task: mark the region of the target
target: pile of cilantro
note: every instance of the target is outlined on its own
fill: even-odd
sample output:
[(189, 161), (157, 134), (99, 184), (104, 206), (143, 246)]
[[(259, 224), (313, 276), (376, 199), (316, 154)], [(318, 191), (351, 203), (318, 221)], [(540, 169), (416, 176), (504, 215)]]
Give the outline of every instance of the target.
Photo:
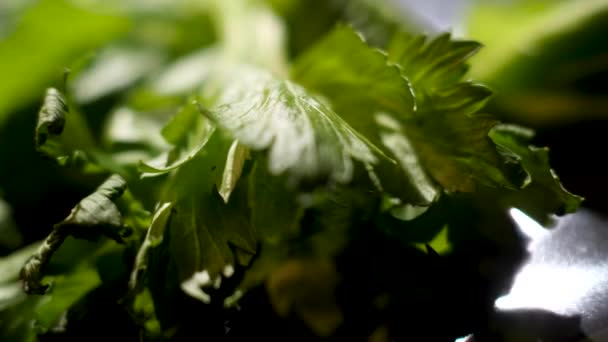
[[(416, 30), (381, 1), (271, 1), (237, 0), (159, 2), (151, 7), (144, 1), (40, 1), (29, 8), (8, 39), (0, 44), (0, 54), (48, 43), (47, 54), (20, 61), (5, 73), (18, 73), (21, 63), (31, 69), (32, 78), (48, 82), (46, 91), (34, 87), (31, 79), (18, 80), (5, 94), (19, 91), (22, 97), (41, 98), (33, 138), (38, 155), (57, 173), (90, 192), (69, 210), (53, 214), (64, 218), (44, 229), (48, 238), (0, 259), (0, 332), (3, 341), (64, 340), (223, 340), (346, 341), (449, 341), (473, 333), (486, 338), (499, 334), (492, 322), (493, 301), (509, 283), (514, 266), (524, 255), (522, 242), (507, 214), (514, 206), (544, 224), (554, 215), (574, 212), (582, 199), (566, 191), (550, 168), (547, 149), (531, 146), (532, 130), (500, 121), (482, 110), (493, 92), (467, 76), (469, 58), (482, 47), (475, 41), (453, 39), (449, 33), (428, 35)], [(17, 106), (9, 100), (0, 100), (0, 121)], [(41, 20), (72, 23), (74, 27), (33, 25)], [(52, 61), (36, 68), (36, 57)]]

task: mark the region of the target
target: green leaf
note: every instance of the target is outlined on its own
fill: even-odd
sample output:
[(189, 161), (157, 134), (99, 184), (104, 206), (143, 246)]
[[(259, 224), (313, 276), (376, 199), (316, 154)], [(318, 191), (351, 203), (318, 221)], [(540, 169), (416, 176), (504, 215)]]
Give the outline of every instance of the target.
[(298, 201), (296, 193), (287, 189), (287, 180), (283, 177), (272, 176), (265, 166), (265, 159), (259, 158), (254, 166), (249, 179), (249, 205), (251, 209), (251, 218), (252, 226), (257, 235), (260, 240), (269, 245), (276, 245), (292, 237), (297, 236), (299, 229), (299, 222), (302, 215), (304, 207)]
[(197, 109), (195, 103), (189, 103), (179, 110), (176, 115), (172, 118), (162, 130), (162, 134), (165, 139), (174, 146), (170, 153), (152, 161), (139, 163), (139, 169), (145, 175), (157, 175), (164, 174), (176, 169), (192, 160), (208, 142), (215, 129), (200, 113)]
[(149, 250), (160, 245), (162, 243), (165, 232), (165, 229), (168, 225), (172, 210), (172, 203), (166, 202), (160, 205), (155, 212), (145, 238), (138, 251), (135, 260), (135, 264), (130, 277), (129, 285), (130, 289), (134, 290), (139, 286), (141, 286), (141, 279), (147, 267)]
[(391, 60), (400, 65), (403, 73), (412, 83), (416, 91), (417, 100), (421, 100), (432, 91), (452, 87), (458, 83), (468, 70), (467, 60), (479, 51), (481, 44), (475, 41), (453, 40), (450, 34), (446, 33), (428, 41), (425, 36), (399, 32), (394, 35), (387, 48)]
[(27, 10), (12, 33), (0, 42), (0, 72), (4, 81), (0, 86), (0, 91), (3, 95), (0, 101), (0, 126), (7, 119), (10, 113), (34, 100), (49, 83), (60, 78), (64, 68), (69, 66), (74, 59), (87, 50), (94, 48), (119, 35), (127, 29), (128, 23), (125, 18), (94, 13), (86, 10), (67, 1), (57, 0), (44, 0), (37, 2)]
[(488, 135), (489, 131), (497, 123), (494, 118), (484, 115), (471, 115), (480, 100), (489, 95), (488, 91), (484, 88), (465, 83), (458, 86), (448, 92), (436, 93), (426, 106), (420, 106), (417, 118), (413, 120), (402, 120), (403, 130), (411, 142), (423, 166), (436, 182), (449, 192), (469, 192), (474, 191), (476, 184), (480, 183), (492, 186), (513, 187), (510, 177), (506, 172), (504, 163)]
[(285, 74), (287, 64), (285, 44), (286, 32), (283, 21), (272, 12), (262, 1), (240, 0), (226, 1), (220, 0), (210, 2), (215, 14), (216, 24), (220, 33), (220, 41), (226, 58), (259, 66), (278, 74)]
[(507, 167), (492, 142), (487, 135), (496, 122), (491, 116), (474, 114), (483, 107), (491, 93), (486, 87), (469, 82), (460, 82), (468, 69), (466, 61), (479, 50), (480, 44), (470, 41), (453, 41), (447, 33), (428, 42), (422, 37), (401, 33), (395, 35), (388, 48), (390, 58), (400, 65), (403, 73), (412, 82), (418, 105), (416, 118), (410, 120), (397, 117), (403, 125), (403, 129), (417, 152), (423, 165), (434, 179), (448, 191), (474, 191), (476, 182), (492, 186), (511, 187), (518, 186), (520, 181)]
[(359, 35), (348, 26), (339, 26), (308, 51), (296, 60), (291, 69), (291, 77), (304, 86), (312, 90), (317, 91), (330, 98), (333, 102), (344, 103), (352, 101), (369, 101), (375, 104), (375, 109), (391, 112), (406, 117), (412, 117), (414, 110), (414, 99), (409, 82), (402, 76), (398, 67), (390, 63), (386, 54), (382, 51), (370, 48)]
[[(429, 205), (441, 190), (436, 184), (448, 192), (462, 191), (471, 193), (477, 183), (495, 186), (514, 187), (517, 182), (506, 168), (494, 145), (486, 135), (496, 122), (489, 116), (474, 115), (485, 103), (490, 94), (488, 88), (460, 80), (466, 70), (464, 63), (480, 46), (474, 42), (452, 41), (449, 35), (440, 36), (426, 44), (425, 38), (398, 33), (390, 44), (388, 58), (367, 45), (348, 27), (339, 27), (294, 64), (294, 74), (297, 80), (312, 90), (317, 91), (328, 97), (345, 120), (374, 143), (381, 144), (390, 151), (389, 156), (398, 161), (399, 165), (381, 164), (375, 168), (384, 191), (414, 205)], [(367, 81), (364, 85), (353, 81), (347, 86), (347, 78), (340, 75), (350, 75)], [(410, 80), (413, 88), (414, 100), (406, 79)], [(405, 104), (416, 102), (416, 109)], [(391, 101), (387, 101), (382, 95), (390, 95)], [(399, 66), (391, 66), (387, 58)], [(336, 83), (335, 79), (346, 81)]]
[(381, 142), (398, 163), (398, 166), (386, 163), (380, 164), (376, 171), (386, 192), (393, 193), (408, 203), (424, 206), (428, 205), (436, 200), (441, 192), (441, 188), (434, 182), (430, 178), (426, 171), (423, 167), (417, 154), (410, 140), (405, 133), (401, 124), (390, 116), (381, 113), (376, 115), (376, 121), (380, 130), (379, 138)]
[[(539, 218), (542, 223), (547, 220), (537, 213), (539, 209), (547, 210), (545, 214), (555, 212), (562, 214), (575, 212), (584, 199), (567, 191), (561, 184), (558, 177), (550, 167), (549, 162), (549, 150), (545, 148), (540, 148), (530, 145), (531, 134), (528, 130), (512, 125), (498, 125), (491, 131), (490, 136), (496, 144), (501, 147), (514, 158), (518, 159), (529, 176), (529, 183), (518, 195), (520, 205), (526, 205), (525, 209), (530, 214)], [(530, 199), (537, 203), (529, 203)], [(517, 206), (517, 202), (511, 204)]]
[(256, 249), (256, 244), (249, 219), (246, 190), (248, 186), (243, 182), (239, 182), (227, 203), (222, 198), (217, 191), (216, 185), (222, 176), (222, 167), (226, 162), (228, 151), (233, 141), (216, 130), (211, 136), (207, 145), (189, 162), (177, 169), (168, 182), (162, 201), (173, 203), (172, 213), (165, 229), (167, 242), (165, 246), (169, 251), (172, 262), (176, 268), (176, 280), (182, 283), (198, 272), (207, 272), (213, 279), (227, 267), (238, 264), (246, 265)]
[(125, 226), (122, 221), (122, 216), (114, 202), (121, 196), (126, 189), (126, 183), (119, 175), (112, 175), (91, 194), (79, 202), (72, 210), (68, 217), (54, 226), (53, 230), (36, 252), (21, 269), (21, 277), (24, 282), (24, 290), (29, 293), (44, 293), (49, 286), (41, 283), (44, 269), (49, 262), (52, 256), (59, 248), (68, 236), (91, 240), (96, 239), (104, 235), (122, 244), (124, 237), (128, 236), (131, 232), (130, 228)]
[(156, 317), (155, 308), (153, 299), (149, 290), (146, 289), (137, 295), (134, 301), (133, 306), (133, 310), (136, 315), (143, 321), (145, 321), (143, 325), (148, 336), (160, 336), (162, 330), (159, 322)]
[(329, 179), (339, 182), (347, 182), (351, 179), (354, 167), (353, 159), (368, 165), (376, 164), (382, 153), (355, 131), (325, 104), (309, 94), (300, 86), (290, 81), (280, 79), (263, 70), (244, 65), (234, 65), (207, 83), (208, 91), (204, 92), (207, 98), (215, 99), (215, 107), (205, 112), (220, 127), (231, 133), (240, 143), (254, 150), (268, 150), (268, 166), (272, 174), (277, 175), (287, 172), (293, 182)]

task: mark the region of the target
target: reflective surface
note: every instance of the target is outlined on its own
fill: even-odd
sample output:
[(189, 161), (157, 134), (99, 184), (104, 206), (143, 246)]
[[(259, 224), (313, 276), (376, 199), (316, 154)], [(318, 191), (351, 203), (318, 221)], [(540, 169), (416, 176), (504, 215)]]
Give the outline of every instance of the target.
[(550, 311), (559, 315), (580, 317), (582, 331), (595, 341), (608, 341), (608, 219), (586, 209), (582, 209), (575, 214), (558, 219), (554, 228), (549, 231), (545, 230), (519, 210), (513, 209), (509, 212), (522, 234), (530, 239), (528, 247), (530, 256), (518, 273), (508, 294), (496, 300), (495, 305), (498, 311), (506, 312), (524, 309), (540, 309)]

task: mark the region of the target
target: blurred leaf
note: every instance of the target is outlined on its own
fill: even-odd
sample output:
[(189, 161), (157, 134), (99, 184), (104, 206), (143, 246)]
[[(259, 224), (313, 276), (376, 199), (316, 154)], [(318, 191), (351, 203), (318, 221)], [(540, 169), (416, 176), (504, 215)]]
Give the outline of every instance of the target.
[(214, 12), (214, 17), (220, 35), (220, 39), (226, 58), (244, 62), (263, 67), (278, 74), (285, 74), (287, 65), (285, 43), (286, 38), (283, 21), (274, 14), (262, 1), (242, 0), (236, 0), (228, 1), (219, 0), (210, 2)]
[[(220, 67), (219, 62), (222, 57), (222, 50), (216, 46), (206, 48), (181, 57), (162, 71), (152, 82), (150, 86), (152, 93), (168, 96), (187, 95), (193, 92), (200, 87), (203, 82), (208, 79), (213, 70)], [(150, 98), (145, 98), (146, 102), (150, 102)]]
[(4, 249), (13, 250), (20, 246), (23, 242), (23, 237), (16, 225), (13, 218), (12, 211), (11, 207), (2, 198), (0, 189), (0, 248)]
[(275, 245), (297, 233), (303, 207), (298, 201), (295, 193), (288, 189), (285, 177), (274, 177), (268, 172), (263, 159), (257, 161), (252, 170), (249, 179), (249, 205), (251, 209), (251, 216), (252, 226), (261, 241), (270, 245)]
[(0, 272), (0, 284), (6, 284), (10, 282), (18, 280), (20, 271), (23, 266), (26, 262), (31, 256), (39, 247), (41, 243), (34, 243), (16, 251), (9, 255), (0, 258), (0, 269), (2, 269), (2, 272)]
[(156, 318), (154, 303), (150, 293), (147, 289), (136, 296), (134, 304), (134, 312), (139, 318), (145, 322), (144, 327), (146, 331), (148, 336), (159, 336), (161, 333), (161, 327), (159, 322)]
[(118, 107), (110, 113), (104, 128), (103, 140), (110, 150), (108, 157), (117, 164), (127, 166), (136, 165), (142, 160), (149, 160), (170, 149), (170, 145), (166, 142), (161, 133), (161, 129), (166, 120), (165, 115), (153, 115), (153, 113), (135, 111), (134, 109), (127, 107)]
[(128, 26), (126, 18), (96, 14), (75, 6), (64, 0), (40, 0), (26, 12), (14, 32), (0, 42), (0, 73), (5, 81), (0, 86), (0, 91), (3, 95), (0, 101), (0, 126), (4, 123), (10, 113), (34, 100), (43, 89), (54, 80), (60, 79), (64, 68), (69, 66), (73, 59), (89, 49), (95, 48), (124, 32)]
[(73, 304), (87, 293), (101, 284), (99, 276), (87, 261), (59, 276), (50, 277), (54, 286), (49, 293), (41, 296), (26, 296), (21, 287), (21, 282), (18, 282), (19, 270), (35, 250), (41, 245), (37, 243), (24, 248), (0, 260), (0, 273), (6, 277), (0, 281), (0, 333), (5, 341), (37, 341), (36, 335), (50, 329)]
[[(593, 32), (606, 27), (602, 22), (608, 14), (608, 3), (603, 0), (591, 0), (586, 2), (566, 1), (541, 1), (535, 2), (523, 1), (501, 4), (486, 4), (478, 7), (477, 12), (474, 11), (470, 26), (472, 35), (486, 42), (486, 48), (476, 59), (472, 73), (478, 78), (490, 83), (501, 91), (528, 85), (536, 83), (534, 79), (539, 72), (547, 69), (559, 72), (556, 68), (560, 62), (569, 61), (574, 57), (589, 53), (589, 49), (601, 48), (593, 44)], [(573, 44), (581, 45), (581, 51), (573, 50)], [(562, 49), (566, 54), (555, 54)], [(512, 22), (519, 22), (513, 27)], [(576, 37), (583, 40), (577, 42)], [(498, 41), (495, 37), (502, 37)]]
[(425, 244), (421, 244), (419, 243), (415, 246), (428, 253), (429, 251), (429, 246), (432, 250), (432, 253), (437, 253), (435, 254), (442, 255), (448, 253), (453, 249), (448, 238), (448, 227), (446, 224), (432, 240)]
[(601, 43), (608, 26), (608, 2), (601, 0), (583, 1), (518, 1), (482, 4), (474, 7), (470, 24), (470, 34), (483, 41), (488, 46), (474, 59), (472, 74), (492, 87), (499, 94), (491, 104), (493, 112), (508, 120), (537, 127), (545, 127), (585, 120), (608, 117), (604, 95), (608, 89), (602, 81), (608, 71), (606, 56), (608, 49)]
[(57, 319), (82, 297), (101, 284), (101, 280), (97, 271), (89, 265), (82, 265), (69, 274), (61, 275), (53, 277), (53, 286), (52, 291), (42, 297), (37, 306), (36, 313), (36, 322), (38, 327), (45, 331), (53, 326)]
[(336, 302), (335, 293), (338, 282), (338, 275), (332, 262), (328, 260), (309, 260), (301, 259), (286, 261), (272, 274), (266, 285), (272, 305), (279, 314), (285, 317), (292, 313), (294, 313), (307, 323), (318, 335), (326, 337), (331, 335), (343, 321), (343, 315)]
[(75, 100), (79, 103), (89, 103), (128, 87), (135, 82), (149, 74), (159, 66), (163, 60), (163, 57), (159, 51), (143, 47), (118, 46), (108, 48), (101, 52), (95, 59), (90, 67), (78, 74), (70, 84), (70, 88)]

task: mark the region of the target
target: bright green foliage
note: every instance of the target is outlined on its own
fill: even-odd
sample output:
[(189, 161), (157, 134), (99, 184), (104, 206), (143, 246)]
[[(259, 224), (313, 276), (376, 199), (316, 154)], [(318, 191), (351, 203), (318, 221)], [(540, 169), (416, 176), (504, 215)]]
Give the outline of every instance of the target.
[(0, 124), (2, 124), (12, 111), (18, 108), (22, 100), (28, 101), (36, 97), (49, 83), (61, 78), (64, 68), (75, 59), (121, 34), (127, 29), (128, 23), (124, 17), (96, 14), (73, 5), (66, 1), (44, 0), (36, 3), (31, 10), (27, 11), (23, 17), (16, 25), (15, 31), (5, 39), (0, 42), (0, 72), (8, 82), (3, 82), (0, 86), (0, 91), (3, 95), (0, 101)]

